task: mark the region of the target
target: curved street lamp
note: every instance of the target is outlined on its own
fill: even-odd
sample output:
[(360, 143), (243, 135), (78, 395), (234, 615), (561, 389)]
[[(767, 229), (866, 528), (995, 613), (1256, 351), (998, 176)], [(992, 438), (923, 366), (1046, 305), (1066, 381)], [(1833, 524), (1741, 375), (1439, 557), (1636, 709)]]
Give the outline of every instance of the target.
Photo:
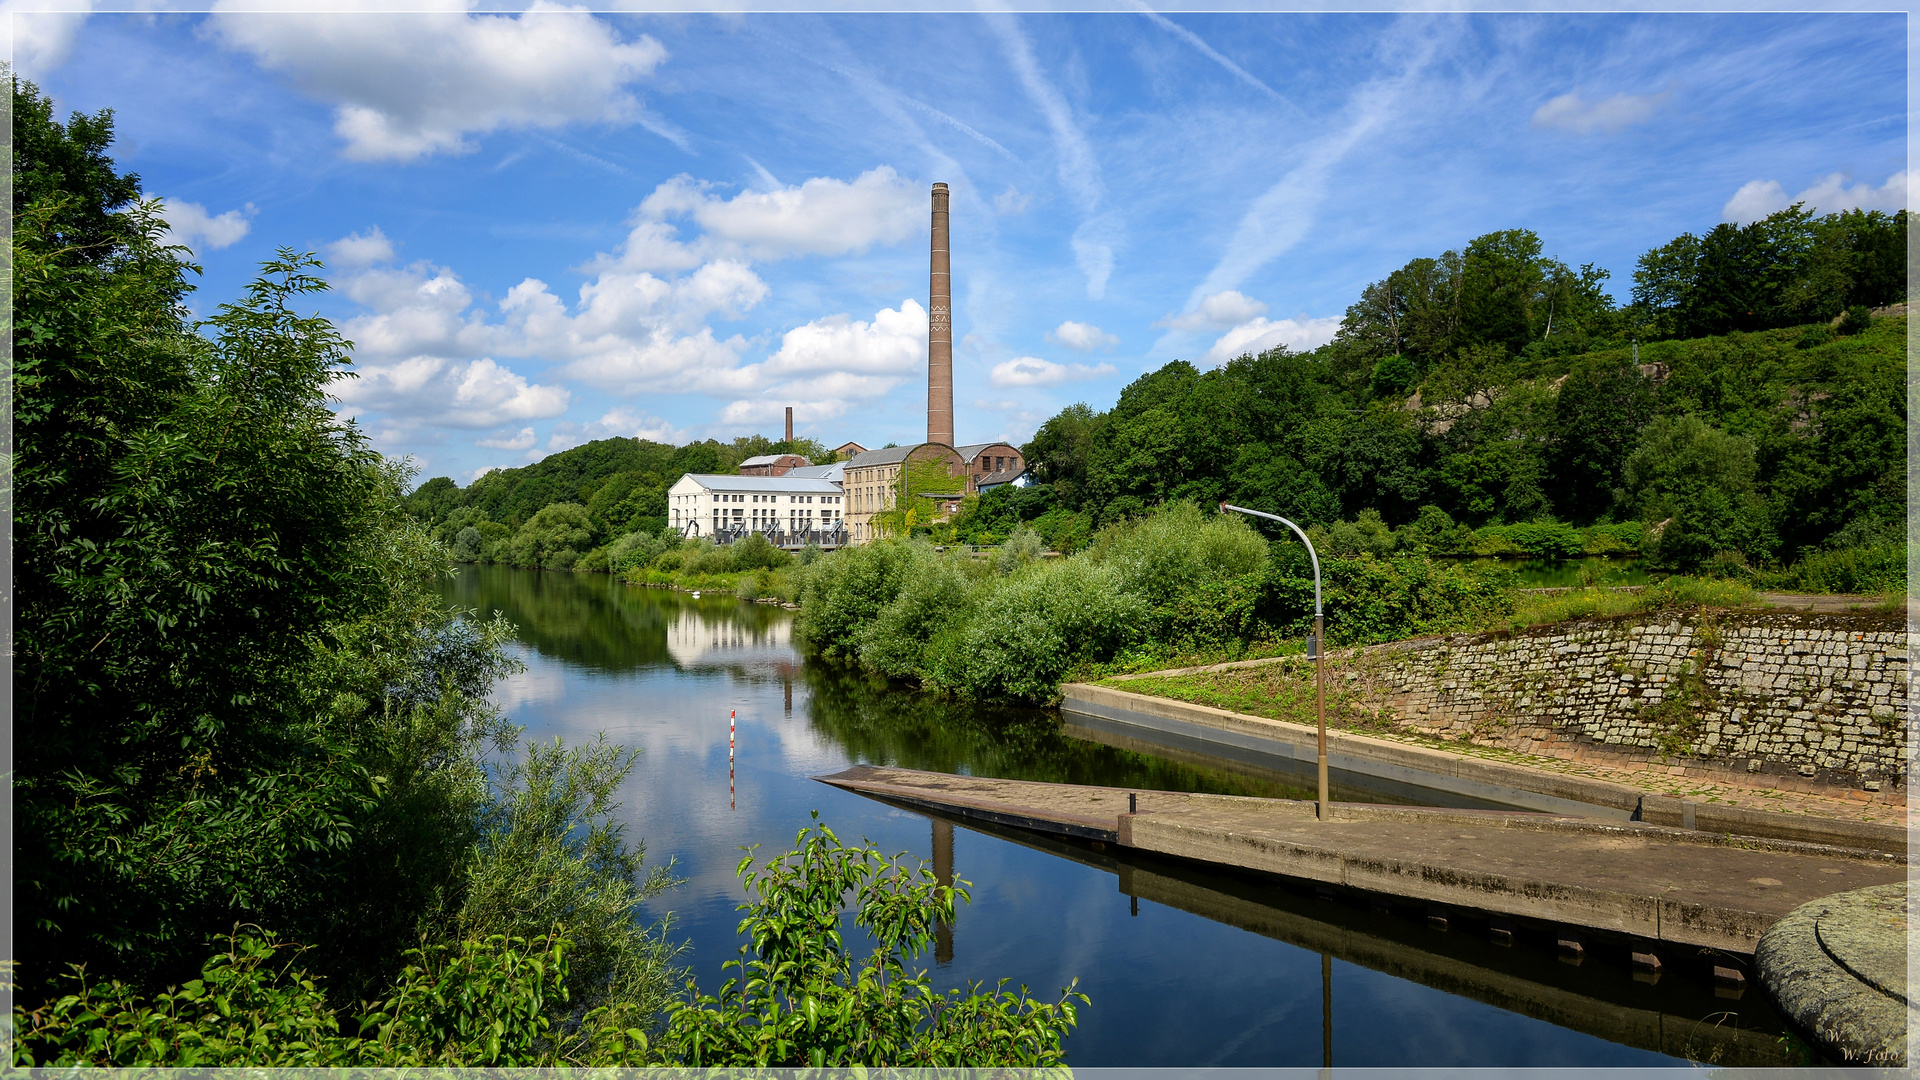
[(1278, 522), (1292, 530), (1307, 547), (1314, 571), (1314, 629), (1311, 643), (1316, 675), (1316, 707), (1318, 731), (1318, 798), (1316, 814), (1319, 820), (1326, 821), (1329, 817), (1327, 736), (1324, 703), (1324, 626), (1321, 595), (1321, 576), (1317, 553), (1305, 532), (1294, 522), (1279, 516), (1222, 502), (1219, 508), (1224, 512), (1233, 512)]

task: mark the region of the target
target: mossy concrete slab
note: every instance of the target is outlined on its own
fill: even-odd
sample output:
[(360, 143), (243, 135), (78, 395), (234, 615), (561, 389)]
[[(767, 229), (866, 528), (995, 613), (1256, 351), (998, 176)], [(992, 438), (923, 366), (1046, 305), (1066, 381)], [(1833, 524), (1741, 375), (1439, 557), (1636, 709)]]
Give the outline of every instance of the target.
[(1908, 1034), (1914, 1010), (1908, 995), (1908, 924), (1907, 885), (1903, 882), (1829, 895), (1795, 908), (1762, 935), (1755, 951), (1755, 969), (1782, 1012), (1836, 1056), (1847, 1062), (1881, 1066), (1906, 1066), (1908, 1059)]

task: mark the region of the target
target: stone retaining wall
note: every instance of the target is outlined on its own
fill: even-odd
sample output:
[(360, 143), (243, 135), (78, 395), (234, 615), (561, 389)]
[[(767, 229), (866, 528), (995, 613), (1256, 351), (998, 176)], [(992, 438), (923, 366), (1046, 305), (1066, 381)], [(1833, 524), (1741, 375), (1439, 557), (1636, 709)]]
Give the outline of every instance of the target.
[(1661, 758), (1699, 770), (1775, 774), (1784, 787), (1846, 787), (1891, 793), (1906, 784), (1908, 654), (1902, 617), (1885, 614), (1818, 615), (1776, 612), (1710, 612), (1682, 615), (1667, 613), (1565, 623), (1507, 634), (1455, 635), (1364, 649), (1333, 666), (1367, 705), (1388, 713), (1397, 724), (1427, 733), (1567, 757), (1580, 747), (1600, 748), (1638, 760)]

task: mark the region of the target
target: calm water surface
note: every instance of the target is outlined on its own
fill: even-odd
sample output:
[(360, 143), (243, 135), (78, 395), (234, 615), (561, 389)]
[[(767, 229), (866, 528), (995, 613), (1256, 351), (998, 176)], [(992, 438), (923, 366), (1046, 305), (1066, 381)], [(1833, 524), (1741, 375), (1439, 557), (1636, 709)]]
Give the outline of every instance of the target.
[[(843, 836), (935, 861), (972, 883), (973, 899), (931, 963), (943, 985), (1009, 977), (1046, 996), (1076, 977), (1092, 1001), (1068, 1043), (1070, 1062), (1085, 1066), (1321, 1066), (1329, 1050), (1338, 1066), (1616, 1066), (1673, 1064), (1685, 1058), (1781, 1065), (1780, 1023), (1755, 990), (1730, 1001), (1704, 983), (1670, 976), (1648, 985), (1623, 965), (1561, 963), (1545, 947), (1497, 947), (1470, 929), (1437, 932), (1408, 916), (1376, 914), (1274, 882), (1206, 872), (1182, 864), (940, 822), (821, 785), (809, 778), (862, 762), (1001, 777), (1264, 795), (1306, 795), (1302, 778), (1176, 762), (1066, 737), (1054, 711), (967, 707), (803, 659), (791, 641), (791, 614), (778, 608), (622, 585), (605, 576), (466, 566), (446, 590), (460, 607), (502, 612), (516, 624), (526, 671), (503, 682), (496, 698), (529, 738), (610, 739), (643, 752), (623, 795), (630, 835), (644, 840), (650, 862), (672, 860), (685, 883), (653, 903), (692, 947), (690, 962), (705, 989), (721, 982), (721, 962), (735, 957), (740, 848), (786, 849), (814, 809)], [(728, 712), (737, 713), (737, 756), (728, 768)]]

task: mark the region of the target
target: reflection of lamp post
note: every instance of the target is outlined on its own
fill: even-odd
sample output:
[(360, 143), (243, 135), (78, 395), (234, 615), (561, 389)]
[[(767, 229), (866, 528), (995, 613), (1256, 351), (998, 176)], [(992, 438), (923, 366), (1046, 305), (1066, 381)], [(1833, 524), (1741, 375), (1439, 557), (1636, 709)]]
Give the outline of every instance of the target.
[(1321, 575), (1316, 550), (1301, 527), (1289, 520), (1276, 515), (1223, 503), (1219, 504), (1222, 510), (1268, 519), (1285, 525), (1298, 535), (1308, 549), (1314, 573), (1315, 602), (1313, 639), (1311, 643), (1316, 675), (1316, 706), (1318, 729), (1318, 794), (1317, 817), (1324, 822), (1329, 816), (1327, 739), (1324, 703), (1324, 627), (1321, 597)]

